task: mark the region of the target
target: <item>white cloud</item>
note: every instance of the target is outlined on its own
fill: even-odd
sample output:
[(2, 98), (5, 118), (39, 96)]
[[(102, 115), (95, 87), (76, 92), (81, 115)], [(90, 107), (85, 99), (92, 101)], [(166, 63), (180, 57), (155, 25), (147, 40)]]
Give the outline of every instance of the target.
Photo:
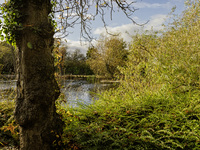
[(171, 8), (172, 6), (173, 5), (169, 2), (163, 4), (157, 3), (151, 3), (153, 4), (150, 3), (142, 2), (138, 2), (132, 5), (136, 8)]
[(145, 25), (145, 30), (151, 30), (152, 27), (154, 30), (159, 30), (163, 29), (162, 23), (163, 24), (164, 23), (166, 18), (167, 18), (167, 15), (160, 14), (156, 14), (158, 15), (151, 16), (150, 21), (149, 23)]
[(172, 2), (184, 2), (186, 0), (169, 0)]
[(133, 16), (132, 19), (136, 21), (140, 20), (139, 19), (139, 17), (135, 16)]
[[(107, 27), (109, 33), (115, 34), (120, 33), (121, 35), (121, 37), (123, 37), (125, 41), (130, 41), (131, 36), (127, 33), (132, 33), (136, 30), (140, 28), (141, 27), (133, 24), (125, 24), (121, 26), (111, 27)], [(94, 32), (94, 34), (98, 35), (102, 34), (106, 34), (106, 31), (104, 27), (99, 27), (101, 28), (97, 28)]]
[[(144, 30), (151, 30), (153, 27), (153, 30), (160, 30), (164, 27), (162, 25), (165, 21), (166, 17), (167, 16), (162, 14), (158, 14), (150, 17), (150, 21), (145, 25), (143, 27), (130, 23), (132, 24), (126, 24), (119, 26), (114, 27), (110, 27), (108, 26), (107, 28), (109, 33), (121, 33), (121, 37), (126, 41), (131, 41), (131, 36), (134, 35), (135, 31), (138, 31), (143, 29)], [(101, 27), (99, 28), (97, 28), (94, 32), (94, 34), (98, 35), (103, 34), (107, 33), (106, 32), (105, 28)]]
[(67, 39), (67, 42), (68, 50), (72, 52), (77, 49), (80, 49), (83, 54), (86, 54), (87, 50), (89, 45), (88, 42), (83, 42), (71, 40)]
[[(162, 25), (164, 23), (167, 16), (162, 14), (156, 14), (158, 15), (151, 16), (148, 24), (144, 25), (144, 27), (139, 26), (131, 23), (129, 24), (125, 24), (120, 26), (112, 27), (108, 26), (107, 28), (110, 33), (120, 33), (122, 38), (126, 41), (129, 42), (132, 40), (132, 35), (134, 35), (135, 31), (139, 31), (143, 29), (144, 30), (151, 30), (153, 27), (153, 30), (159, 30), (163, 28)], [(68, 46), (70, 51), (74, 51), (76, 49), (80, 49), (83, 54), (86, 54), (87, 50), (89, 46), (89, 43), (87, 42), (81, 42), (77, 40), (77, 41), (67, 39), (67, 46)], [(97, 36), (101, 34), (105, 34), (106, 32), (105, 28), (104, 27), (100, 27), (95, 30), (94, 30), (93, 34), (97, 35)], [(95, 44), (95, 41), (93, 41), (93, 44)], [(138, 21), (143, 21), (138, 19)]]

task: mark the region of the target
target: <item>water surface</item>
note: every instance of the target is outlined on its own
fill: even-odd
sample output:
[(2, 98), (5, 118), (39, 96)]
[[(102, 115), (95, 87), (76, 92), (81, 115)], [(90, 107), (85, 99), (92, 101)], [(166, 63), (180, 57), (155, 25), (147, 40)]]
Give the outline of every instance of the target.
[[(92, 103), (93, 101), (98, 99), (98, 94), (99, 94), (104, 91), (114, 87), (114, 85), (110, 83), (93, 82), (85, 80), (73, 79), (75, 80), (63, 80), (60, 82), (61, 86), (61, 91), (64, 95), (67, 102), (68, 103), (71, 105), (75, 105), (79, 102), (82, 102), (86, 104)], [(16, 90), (16, 80), (1, 80), (0, 83), (0, 99), (2, 100), (11, 99), (10, 94), (12, 92)]]
[(92, 83), (90, 81), (82, 80), (66, 80), (62, 82), (63, 88), (61, 88), (61, 92), (64, 93), (66, 100), (70, 103), (76, 104), (78, 102), (83, 102), (86, 104), (91, 103), (99, 98), (98, 95), (102, 92), (111, 88), (115, 85), (106, 83), (108, 84), (98, 82)]

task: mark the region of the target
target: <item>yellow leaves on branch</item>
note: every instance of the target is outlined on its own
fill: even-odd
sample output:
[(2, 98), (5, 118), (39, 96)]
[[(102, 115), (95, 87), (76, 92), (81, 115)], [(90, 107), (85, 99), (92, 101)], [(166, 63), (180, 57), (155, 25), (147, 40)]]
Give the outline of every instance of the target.
[(105, 2), (100, 5), (104, 6), (108, 3)]
[(64, 10), (60, 9), (60, 12), (64, 12)]
[(61, 14), (58, 19), (64, 19), (64, 18)]
[(71, 116), (73, 115), (69, 112), (71, 111), (67, 111), (67, 115), (70, 116)]

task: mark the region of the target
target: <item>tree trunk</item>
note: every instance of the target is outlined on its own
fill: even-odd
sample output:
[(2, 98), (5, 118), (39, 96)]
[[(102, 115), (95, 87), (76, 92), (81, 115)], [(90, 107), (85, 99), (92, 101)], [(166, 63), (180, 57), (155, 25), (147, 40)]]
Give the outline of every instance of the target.
[(18, 34), (16, 38), (17, 48), (18, 46), (17, 63), (17, 76), (18, 80), (17, 85), (17, 98), (15, 112), (15, 116), (16, 120), (20, 126), (20, 150), (52, 150), (57, 149), (52, 145), (55, 145), (62, 132), (63, 123), (56, 112), (55, 101), (58, 97), (60, 93), (59, 88), (55, 79), (54, 74), (54, 70), (52, 53), (54, 40), (53, 39), (54, 32), (49, 15), (51, 11), (52, 6), (49, 0), (22, 0), (18, 1), (14, 0), (10, 0), (20, 7), (19, 13), (23, 15), (18, 23), (22, 23), (23, 28)]
[(12, 54), (12, 57), (13, 67), (12, 74), (13, 72), (16, 76), (16, 55), (14, 46), (12, 46), (10, 45), (11, 50)]

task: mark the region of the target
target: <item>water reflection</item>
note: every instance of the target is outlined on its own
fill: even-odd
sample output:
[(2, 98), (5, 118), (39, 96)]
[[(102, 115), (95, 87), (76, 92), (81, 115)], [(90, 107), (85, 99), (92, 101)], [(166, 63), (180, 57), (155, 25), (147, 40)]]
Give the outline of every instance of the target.
[(0, 101), (9, 100), (13, 100), (15, 98), (16, 92), (15, 93), (16, 87), (16, 80), (0, 80)]
[(3, 90), (15, 89), (16, 87), (16, 80), (0, 80), (0, 88), (1, 92)]
[[(78, 101), (79, 102), (82, 102), (86, 104), (90, 103), (93, 101), (98, 99), (98, 94), (102, 93), (101, 92), (114, 87), (115, 85), (106, 83), (102, 83), (98, 81), (93, 81), (93, 82), (85, 80), (81, 80), (77, 79), (79, 80), (66, 80), (60, 81), (61, 87), (61, 91), (65, 96), (66, 101), (71, 105), (76, 105)], [(3, 80), (1, 81), (0, 82), (0, 99), (2, 100), (11, 99), (10, 97), (10, 93), (16, 90), (16, 80)], [(13, 95), (12, 98), (13, 100)]]
[(61, 88), (61, 90), (65, 95), (66, 99), (69, 104), (73, 104), (73, 105), (77, 103), (78, 102), (82, 102), (86, 104), (90, 103), (93, 101), (98, 99), (98, 94), (102, 93), (101, 92), (106, 90), (114, 86), (112, 85), (114, 84), (103, 84), (98, 82), (94, 83), (88, 82), (90, 81), (82, 80), (66, 80), (62, 82), (63, 88)]

